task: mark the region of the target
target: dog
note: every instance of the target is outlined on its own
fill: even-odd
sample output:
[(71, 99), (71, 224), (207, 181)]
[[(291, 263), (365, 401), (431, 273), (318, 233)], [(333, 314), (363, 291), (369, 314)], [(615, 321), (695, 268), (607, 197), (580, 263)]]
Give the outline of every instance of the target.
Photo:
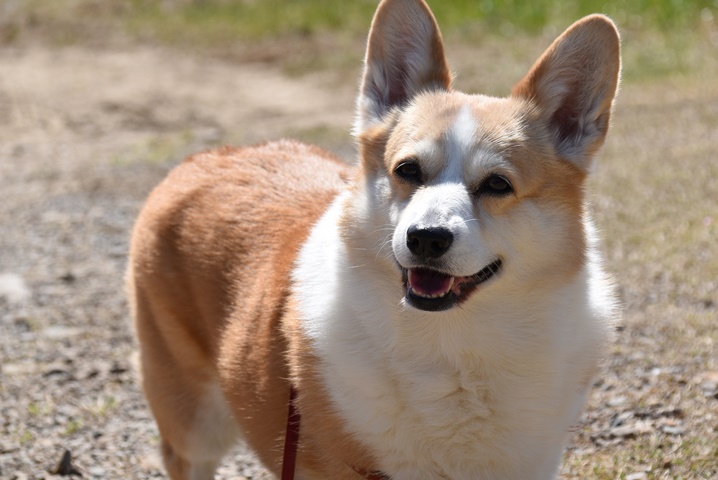
[(358, 164), (352, 168), (319, 148), (288, 140), (237, 149), (226, 147), (188, 157), (151, 194), (133, 229), (127, 282), (138, 339), (143, 389), (159, 428), (164, 465), (173, 480), (211, 480), (222, 455), (241, 438), (270, 472), (281, 474), (290, 390), (296, 395), (293, 405), (301, 416), (295, 478), (341, 480), (380, 478), (396, 480), (551, 479), (558, 474), (562, 453), (579, 416), (619, 312), (612, 283), (604, 270), (584, 188), (594, 158), (607, 133), (620, 74), (620, 39), (613, 21), (599, 14), (582, 18), (558, 37), (505, 99), (454, 92), (438, 25), (424, 0), (382, 0), (370, 28), (353, 132), (359, 146)]

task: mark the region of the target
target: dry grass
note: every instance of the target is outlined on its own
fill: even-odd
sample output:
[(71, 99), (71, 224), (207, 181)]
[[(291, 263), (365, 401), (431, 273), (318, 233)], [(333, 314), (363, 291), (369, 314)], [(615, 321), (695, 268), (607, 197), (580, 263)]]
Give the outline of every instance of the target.
[(617, 275), (625, 308), (625, 316), (604, 377), (594, 392), (588, 413), (589, 423), (579, 432), (575, 449), (566, 456), (565, 478), (591, 478), (612, 479), (645, 472), (648, 478), (717, 478), (718, 470), (718, 391), (708, 377), (718, 372), (718, 333), (715, 328), (718, 317), (718, 162), (714, 161), (718, 138), (718, 87), (709, 75), (696, 75), (676, 81), (627, 84), (620, 97), (613, 129), (592, 182), (596, 206), (596, 219), (604, 233), (609, 269)]

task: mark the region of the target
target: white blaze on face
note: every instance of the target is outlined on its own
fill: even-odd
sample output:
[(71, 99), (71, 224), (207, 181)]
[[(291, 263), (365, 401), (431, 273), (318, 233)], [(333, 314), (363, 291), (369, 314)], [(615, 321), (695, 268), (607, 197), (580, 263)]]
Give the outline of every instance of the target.
[(446, 165), (441, 177), (441, 181), (453, 181), (463, 183), (464, 181), (463, 175), (465, 162), (472, 156), (475, 149), (476, 131), (477, 133), (478, 123), (469, 106), (465, 105), (459, 111), (453, 123), (445, 135)]
[(439, 175), (417, 190), (400, 213), (398, 224), (393, 237), (392, 246), (397, 261), (405, 268), (421, 267), (406, 245), (407, 230), (413, 226), (421, 228), (446, 228), (454, 235), (454, 241), (450, 249), (442, 259), (446, 272), (456, 276), (469, 276), (475, 274), (493, 260), (495, 255), (481, 238), (479, 223), (474, 216), (474, 196), (467, 188), (464, 173), (467, 162), (473, 163), (473, 157), (480, 153), (476, 147), (476, 133), (479, 125), (469, 106), (465, 106), (457, 112), (454, 120), (447, 129), (440, 142), (433, 142), (431, 146), (423, 145), (421, 151), (429, 154), (421, 157), (423, 162), (441, 162), (442, 169)]

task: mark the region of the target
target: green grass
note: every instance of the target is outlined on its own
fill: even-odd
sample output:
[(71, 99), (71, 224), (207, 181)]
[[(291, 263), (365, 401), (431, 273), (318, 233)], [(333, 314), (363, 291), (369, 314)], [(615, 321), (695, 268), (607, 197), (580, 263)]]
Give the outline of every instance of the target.
[(106, 395), (97, 398), (95, 402), (85, 405), (84, 408), (86, 412), (97, 417), (107, 417), (117, 410), (118, 406), (117, 399), (113, 396), (106, 396)]
[(131, 11), (127, 17), (130, 26), (137, 31), (151, 31), (168, 41), (183, 42), (188, 39), (205, 44), (272, 38), (283, 36), (310, 35), (328, 31), (347, 31), (351, 33), (365, 29), (376, 4), (369, 0), (357, 0), (349, 2), (340, 2), (333, 0), (283, 0), (227, 1), (217, 0), (186, 2), (168, 2), (135, 0)]
[(181, 155), (184, 151), (191, 143), (193, 139), (191, 131), (187, 130), (179, 133), (163, 133), (150, 136), (136, 143), (130, 148), (112, 155), (111, 160), (112, 164), (118, 166), (124, 166), (133, 164), (139, 162), (159, 165), (174, 159)]
[[(617, 0), (568, 2), (564, 0), (446, 0), (429, 2), (445, 35), (474, 43), (489, 35), (505, 38), (519, 36), (554, 36), (580, 17), (597, 12), (608, 14), (614, 19), (623, 33), (629, 65), (637, 67), (626, 69), (624, 77), (628, 81), (648, 79), (694, 70), (700, 66), (706, 54), (701, 46), (710, 35), (717, 36), (714, 17), (718, 15), (718, 0), (645, 0), (626, 2)], [(203, 0), (185, 1), (135, 0), (125, 17), (125, 25), (133, 35), (187, 48), (232, 51), (254, 44), (260, 50), (268, 51), (263, 42), (285, 39), (312, 44), (299, 53), (293, 48), (282, 49), (290, 69), (302, 73), (302, 65), (312, 68), (328, 63), (330, 67), (357, 49), (354, 45), (365, 37), (377, 1), (357, 0), (346, 2), (331, 0)], [(310, 40), (327, 34), (334, 38), (319, 45)], [(268, 54), (256, 52), (249, 57), (262, 58)], [(283, 56), (281, 52), (268, 55), (273, 60)]]
[[(234, 57), (239, 60), (260, 60), (280, 63), (289, 73), (298, 74), (314, 70), (345, 68), (360, 61), (363, 42), (376, 6), (376, 0), (183, 0), (26, 0), (5, 11), (0, 21), (0, 44), (41, 39), (55, 45), (82, 44), (114, 44), (117, 40), (168, 45), (195, 53)], [(544, 44), (581, 16), (595, 12), (607, 13), (616, 21), (623, 36), (625, 66), (624, 81), (642, 81), (701, 70), (706, 62), (715, 64), (718, 45), (718, 0), (642, 0), (627, 2), (617, 0), (568, 2), (564, 0), (434, 0), (429, 1), (450, 47), (461, 42), (478, 45), (483, 42), (504, 43), (508, 40), (535, 39), (535, 43)]]
[(21, 445), (31, 443), (34, 439), (34, 435), (28, 430), (22, 430), (17, 436), (17, 440)]
[(65, 423), (63, 434), (66, 436), (73, 436), (83, 428), (84, 425), (81, 420), (71, 419)]
[[(253, 39), (281, 35), (310, 34), (326, 31), (339, 31), (363, 35), (368, 26), (377, 2), (373, 0), (355, 0), (344, 2), (332, 0), (196, 0), (192, 1), (134, 0), (128, 18), (135, 22), (146, 22), (148, 26), (161, 27), (165, 33), (173, 32), (178, 35), (188, 31), (203, 31), (208, 37)], [(630, 2), (615, 0), (585, 0), (577, 2), (568, 2), (564, 0), (445, 0), (429, 2), (441, 26), (451, 31), (469, 29), (476, 26), (496, 32), (514, 31), (536, 33), (546, 28), (567, 23), (589, 13), (600, 12), (610, 15), (627, 28), (660, 30), (666, 32), (697, 27), (703, 11), (718, 8), (716, 0), (642, 0)]]

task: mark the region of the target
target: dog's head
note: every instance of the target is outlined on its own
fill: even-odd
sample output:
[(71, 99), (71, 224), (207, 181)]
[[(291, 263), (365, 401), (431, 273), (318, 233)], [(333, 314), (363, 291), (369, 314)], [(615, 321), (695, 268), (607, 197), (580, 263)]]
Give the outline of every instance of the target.
[(605, 139), (620, 70), (619, 36), (611, 20), (601, 15), (588, 16), (567, 29), (548, 49), (506, 99), (452, 92), (451, 79), (438, 27), (427, 5), (421, 0), (383, 0), (379, 6), (370, 32), (355, 128), (360, 147), (362, 173), (356, 191), (353, 212), (356, 235), (376, 244), (375, 258), (388, 260), (401, 272), (406, 304), (425, 311), (447, 310), (470, 300), (476, 291), (501, 282), (539, 284), (569, 278), (580, 270), (585, 261), (586, 241), (583, 184), (594, 155)]

